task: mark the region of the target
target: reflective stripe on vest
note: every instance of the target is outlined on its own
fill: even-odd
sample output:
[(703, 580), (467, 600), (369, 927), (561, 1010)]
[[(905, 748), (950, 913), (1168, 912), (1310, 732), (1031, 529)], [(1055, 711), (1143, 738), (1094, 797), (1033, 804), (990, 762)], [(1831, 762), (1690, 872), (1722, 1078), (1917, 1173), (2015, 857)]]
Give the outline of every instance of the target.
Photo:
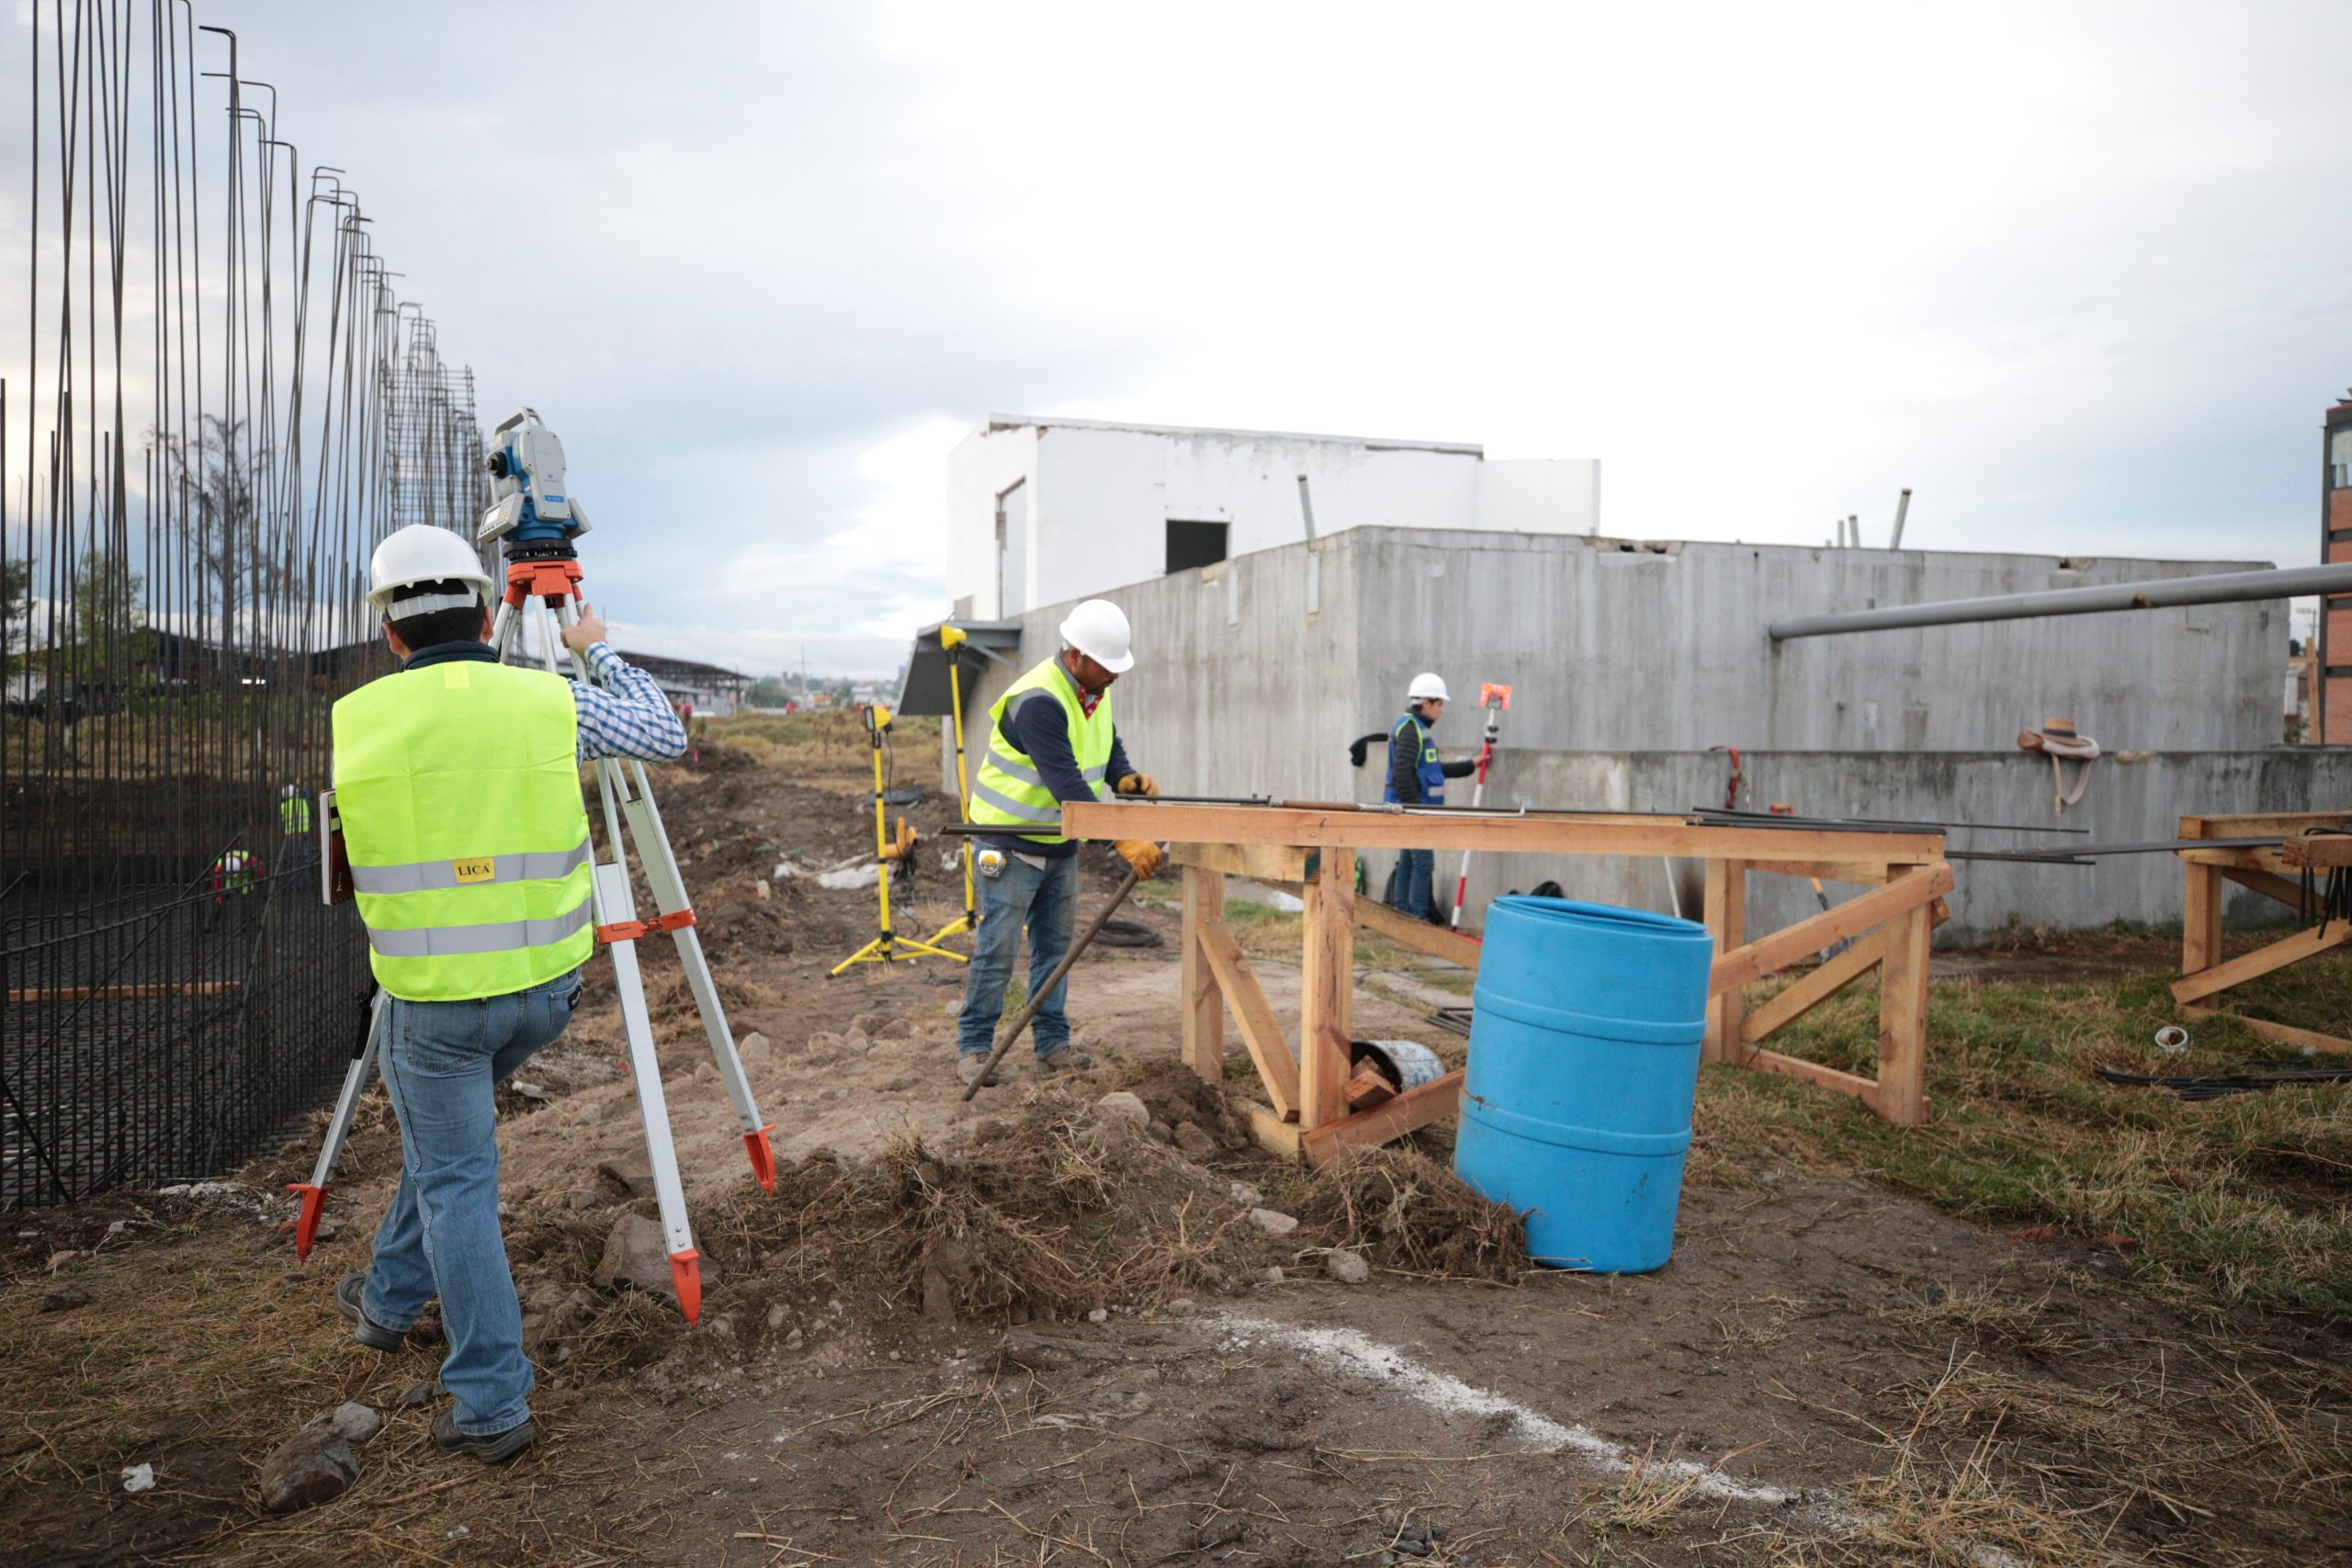
[[(1114, 731), (1110, 694), (1105, 691), (1090, 716), (1083, 709), (1076, 686), (1056, 657), (1029, 670), (990, 706), (989, 739), (970, 788), (970, 821), (979, 825), (1056, 829), (1061, 820), (1060, 803), (1042, 780), (1032, 758), (1015, 749), (1003, 728), (1005, 716), (1024, 701), (1055, 701), (1060, 708), (1080, 774), (1098, 799), (1109, 797), (1106, 784)], [(1023, 835), (1031, 842), (1051, 844), (1065, 841), (1057, 832)]]
[(385, 676), (339, 701), (333, 711), (337, 804), (374, 974), (385, 991), (407, 1000), (464, 1000), (507, 994), (546, 983), (575, 969), (594, 952), (592, 858), (576, 761), (577, 717), (570, 683), (545, 672), (466, 660)]

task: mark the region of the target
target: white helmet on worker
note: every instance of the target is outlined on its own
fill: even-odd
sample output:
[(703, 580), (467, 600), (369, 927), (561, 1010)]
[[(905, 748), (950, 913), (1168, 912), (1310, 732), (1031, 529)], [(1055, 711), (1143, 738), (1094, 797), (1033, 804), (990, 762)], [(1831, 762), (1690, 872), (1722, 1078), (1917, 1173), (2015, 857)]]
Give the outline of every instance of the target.
[(366, 603), (379, 615), (395, 620), (438, 611), (466, 607), (469, 599), (449, 593), (413, 595), (393, 604), (400, 590), (419, 584), (456, 581), (470, 584), (476, 592), (470, 603), (486, 605), (494, 591), (492, 579), (481, 567), (474, 547), (457, 533), (419, 523), (394, 531), (375, 549), (370, 561), (370, 585)]
[(288, 784), (282, 789), (282, 798), (288, 799), (298, 798), (301, 792), (301, 786), (298, 784)]
[(1059, 626), (1061, 643), (1082, 653), (1114, 674), (1122, 674), (1132, 669), (1131, 629), (1127, 617), (1118, 606), (1105, 600), (1091, 599), (1079, 604)]
[(1447, 685), (1437, 673), (1426, 671), (1414, 677), (1408, 685), (1408, 701), (1415, 702), (1431, 699), (1442, 701), (1450, 700)]

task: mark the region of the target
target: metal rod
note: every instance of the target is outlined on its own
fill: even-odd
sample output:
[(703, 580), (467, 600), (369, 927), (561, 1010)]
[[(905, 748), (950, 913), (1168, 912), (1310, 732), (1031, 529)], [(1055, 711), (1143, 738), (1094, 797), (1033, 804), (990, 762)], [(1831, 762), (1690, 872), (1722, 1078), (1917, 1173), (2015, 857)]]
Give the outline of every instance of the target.
[(1901, 546), (1908, 505), (1913, 492), (1906, 487), (1901, 491), (1892, 530), (1889, 549), (1899, 549)]
[(962, 1100), (969, 1101), (985, 1084), (1012, 1043), (1027, 1027), (1046, 998), (1063, 983), (1070, 969), (1137, 884), (1138, 877), (1131, 866), (1109, 899), (1077, 937), (1046, 980), (1032, 990), (1019, 1014), (1003, 1031), (983, 1068), (963, 1090)]
[(2209, 574), (2200, 576), (2066, 589), (1784, 618), (1771, 622), (1767, 630), (1774, 641), (1847, 633), (2211, 604), (2251, 602), (2302, 595), (2352, 592), (2352, 562), (2311, 567)]

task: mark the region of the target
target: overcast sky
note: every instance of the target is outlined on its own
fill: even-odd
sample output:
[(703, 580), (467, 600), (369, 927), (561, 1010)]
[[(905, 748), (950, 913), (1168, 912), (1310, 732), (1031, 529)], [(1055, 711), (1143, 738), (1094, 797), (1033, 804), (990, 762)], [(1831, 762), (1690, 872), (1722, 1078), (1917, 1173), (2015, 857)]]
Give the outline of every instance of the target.
[[(198, 0), (198, 18), (239, 30), (245, 73), (278, 85), (280, 126), (309, 162), (339, 164), (374, 217), (379, 247), (478, 378), (485, 423), (528, 401), (560, 433), (596, 530), (583, 547), (590, 584), (635, 645), (752, 670), (889, 671), (917, 623), (942, 612), (944, 452), (989, 412), (1012, 412), (1483, 442), (1492, 456), (1600, 457), (1608, 533), (1818, 543), (1846, 511), (1883, 539), (1899, 487), (1916, 488), (1907, 544), (2308, 563), (2316, 558), (2318, 416), (2352, 381), (2352, 14), (2344, 4), (1847, 6), (689, 6), (424, 4), (324, 6)], [(5, 106), (20, 120), (25, 11), (17, 5)]]

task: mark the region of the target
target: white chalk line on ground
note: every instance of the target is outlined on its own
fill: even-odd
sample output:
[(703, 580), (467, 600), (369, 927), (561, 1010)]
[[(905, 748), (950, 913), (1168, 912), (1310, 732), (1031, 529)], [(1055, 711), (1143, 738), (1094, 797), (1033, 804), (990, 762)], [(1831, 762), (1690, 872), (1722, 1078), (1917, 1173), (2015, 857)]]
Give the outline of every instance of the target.
[(1804, 1511), (1815, 1523), (1843, 1531), (1855, 1522), (1842, 1511), (1809, 1498), (1805, 1493), (1727, 1475), (1715, 1467), (1687, 1460), (1648, 1460), (1625, 1445), (1580, 1425), (1562, 1423), (1507, 1396), (1468, 1383), (1420, 1363), (1403, 1351), (1349, 1327), (1299, 1325), (1227, 1314), (1219, 1317), (1237, 1348), (1259, 1342), (1279, 1345), (1341, 1374), (1376, 1382), (1447, 1416), (1507, 1417), (1523, 1451), (1538, 1454), (1569, 1453), (1612, 1475), (1635, 1472), (1677, 1481), (1689, 1480), (1695, 1495), (1777, 1510), (1810, 1504)]

